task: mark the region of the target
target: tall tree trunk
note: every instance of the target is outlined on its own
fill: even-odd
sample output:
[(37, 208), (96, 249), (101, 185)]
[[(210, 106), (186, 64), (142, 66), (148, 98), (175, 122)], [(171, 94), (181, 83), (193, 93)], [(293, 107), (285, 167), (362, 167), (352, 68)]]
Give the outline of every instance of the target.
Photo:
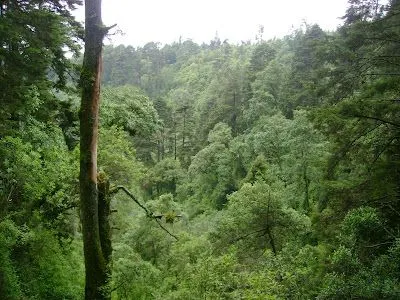
[(304, 195), (303, 208), (307, 214), (310, 210), (309, 197), (309, 190), (310, 180), (307, 175), (307, 166), (306, 164), (303, 168), (303, 176), (304, 186)]
[(267, 227), (266, 230), (266, 232), (268, 236), (271, 247), (274, 254), (275, 256), (277, 253), (277, 252), (273, 236), (271, 231), (269, 227)]
[(174, 128), (173, 126), (174, 130), (174, 160), (177, 160), (177, 131), (176, 126), (177, 124), (175, 120), (174, 121)]
[[(102, 44), (106, 31), (102, 24), (101, 13), (101, 0), (85, 0), (85, 49), (81, 79), (82, 95), (80, 113), (80, 189), (81, 217), (83, 236), (85, 267), (86, 276), (85, 295), (85, 299), (110, 299), (110, 293), (108, 288), (109, 274), (108, 263), (109, 265), (109, 253), (103, 249), (102, 240), (103, 235), (100, 230), (107, 227), (107, 225), (99, 227), (99, 207), (104, 208), (103, 204), (99, 205), (99, 193), (97, 183), (97, 153), (98, 119), (100, 88)], [(102, 221), (108, 220), (103, 214)], [(107, 197), (101, 197), (103, 200)], [(102, 213), (108, 209), (106, 208)]]

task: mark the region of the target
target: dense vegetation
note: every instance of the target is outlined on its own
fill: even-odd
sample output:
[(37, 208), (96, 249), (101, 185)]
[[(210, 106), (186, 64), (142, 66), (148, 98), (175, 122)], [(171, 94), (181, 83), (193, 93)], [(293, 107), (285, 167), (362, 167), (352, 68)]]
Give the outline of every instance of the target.
[[(306, 24), (285, 38), (264, 41), (260, 30), (256, 43), (231, 44), (216, 38), (202, 46), (188, 40), (162, 46), (154, 42), (138, 48), (122, 46), (105, 46), (99, 146), (99, 166), (114, 186), (122, 186), (131, 192), (147, 210), (137, 205), (126, 193), (114, 193), (112, 200), (113, 259), (112, 270), (112, 298), (118, 299), (400, 299), (400, 72), (400, 2), (392, 0), (385, 6), (374, 0), (350, 0), (343, 25), (334, 32), (324, 32), (317, 24)], [(77, 58), (69, 60), (64, 57), (67, 47), (78, 55), (82, 28), (70, 15), (70, 10), (81, 1), (1, 1), (0, 7), (0, 299), (82, 299), (84, 286), (82, 239), (79, 218), (79, 146), (79, 96), (76, 85)]]

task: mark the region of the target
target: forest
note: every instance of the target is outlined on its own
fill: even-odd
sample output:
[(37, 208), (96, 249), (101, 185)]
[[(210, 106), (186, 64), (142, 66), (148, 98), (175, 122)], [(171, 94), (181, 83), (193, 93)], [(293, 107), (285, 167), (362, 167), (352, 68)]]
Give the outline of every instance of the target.
[[(162, 45), (154, 41), (143, 46), (107, 45), (103, 47), (98, 156), (99, 184), (108, 181), (110, 214), (111, 258), (107, 299), (400, 299), (400, 0), (349, 0), (347, 10), (343, 12), (343, 24), (334, 31), (323, 31), (318, 24), (305, 24), (285, 37), (265, 40), (260, 26), (256, 41), (233, 44), (216, 36), (209, 43), (198, 44), (188, 39)], [(0, 0), (0, 299), (85, 299), (85, 271), (79, 179), (80, 110), (84, 28), (70, 13), (83, 2), (79, 0)]]

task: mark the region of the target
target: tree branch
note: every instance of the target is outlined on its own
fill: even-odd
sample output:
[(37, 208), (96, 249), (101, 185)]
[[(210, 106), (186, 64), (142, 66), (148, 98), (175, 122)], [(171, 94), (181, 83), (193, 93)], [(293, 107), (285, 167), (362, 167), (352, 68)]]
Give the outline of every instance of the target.
[(377, 37), (368, 37), (364, 39), (369, 40), (374, 40), (386, 42), (400, 43), (400, 40), (390, 39), (383, 38)]
[(393, 126), (398, 127), (400, 128), (400, 124), (399, 124), (389, 121), (376, 117), (361, 115), (354, 115), (354, 117), (366, 119), (369, 119), (381, 122), (381, 123), (388, 124)]
[(265, 235), (266, 229), (267, 228), (263, 228), (255, 231), (253, 231), (249, 233), (238, 237), (232, 240), (231, 243), (237, 242), (250, 236), (261, 232), (264, 232)]
[(400, 76), (400, 73), (366, 73), (365, 76)]
[(113, 28), (117, 26), (117, 24), (114, 24), (110, 26), (102, 26), (101, 29), (103, 33), (104, 36), (108, 35), (108, 32)]
[(397, 137), (395, 136), (391, 138), (388, 143), (387, 142), (375, 157), (372, 163), (373, 164), (375, 164), (383, 153), (387, 150), (387, 149)]
[(6, 202), (10, 202), (11, 201), (11, 197), (14, 189), (14, 185), (12, 185), (8, 196), (6, 200)]
[(161, 228), (176, 240), (178, 241), (178, 237), (171, 233), (160, 223), (159, 219), (155, 218), (153, 218), (157, 223), (159, 226)]
[(384, 242), (372, 245), (367, 245), (363, 247), (367, 248), (372, 248), (381, 246), (391, 244), (393, 244), (393, 241), (387, 241), (389, 242)]
[(154, 213), (149, 211), (146, 207), (139, 202), (136, 198), (128, 189), (123, 186), (116, 186), (112, 191), (111, 189), (110, 194), (115, 194), (120, 190), (121, 190), (127, 194), (136, 204), (146, 212), (146, 216), (156, 221), (160, 228), (162, 229), (172, 237), (176, 240), (178, 241), (178, 237), (173, 234), (163, 226), (160, 222), (158, 218), (159, 216), (154, 215)]
[(124, 191), (134, 202), (146, 212), (146, 216), (151, 217), (152, 217), (153, 214), (143, 205), (139, 202), (136, 198), (128, 189), (123, 186), (117, 186), (116, 188), (111, 191), (110, 190), (110, 194), (114, 194), (118, 192), (120, 190)]

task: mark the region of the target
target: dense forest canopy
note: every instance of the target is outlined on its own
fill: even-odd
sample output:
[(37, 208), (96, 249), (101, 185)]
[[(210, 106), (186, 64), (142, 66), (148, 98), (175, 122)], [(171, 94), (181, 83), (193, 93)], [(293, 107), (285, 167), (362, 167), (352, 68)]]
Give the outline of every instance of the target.
[[(112, 273), (110, 290), (113, 299), (400, 299), (400, 49), (400, 1), (350, 0), (343, 25), (333, 32), (325, 32), (316, 24), (306, 24), (283, 38), (236, 44), (216, 38), (200, 45), (188, 39), (164, 45), (152, 41), (141, 47), (108, 45), (104, 47), (99, 139), (99, 175), (111, 182)], [(79, 94), (80, 48), (84, 28), (70, 15), (80, 0), (28, 1), (0, 1), (0, 299), (83, 299), (85, 282), (79, 202)], [(76, 53), (73, 58), (67, 58), (67, 51)]]

